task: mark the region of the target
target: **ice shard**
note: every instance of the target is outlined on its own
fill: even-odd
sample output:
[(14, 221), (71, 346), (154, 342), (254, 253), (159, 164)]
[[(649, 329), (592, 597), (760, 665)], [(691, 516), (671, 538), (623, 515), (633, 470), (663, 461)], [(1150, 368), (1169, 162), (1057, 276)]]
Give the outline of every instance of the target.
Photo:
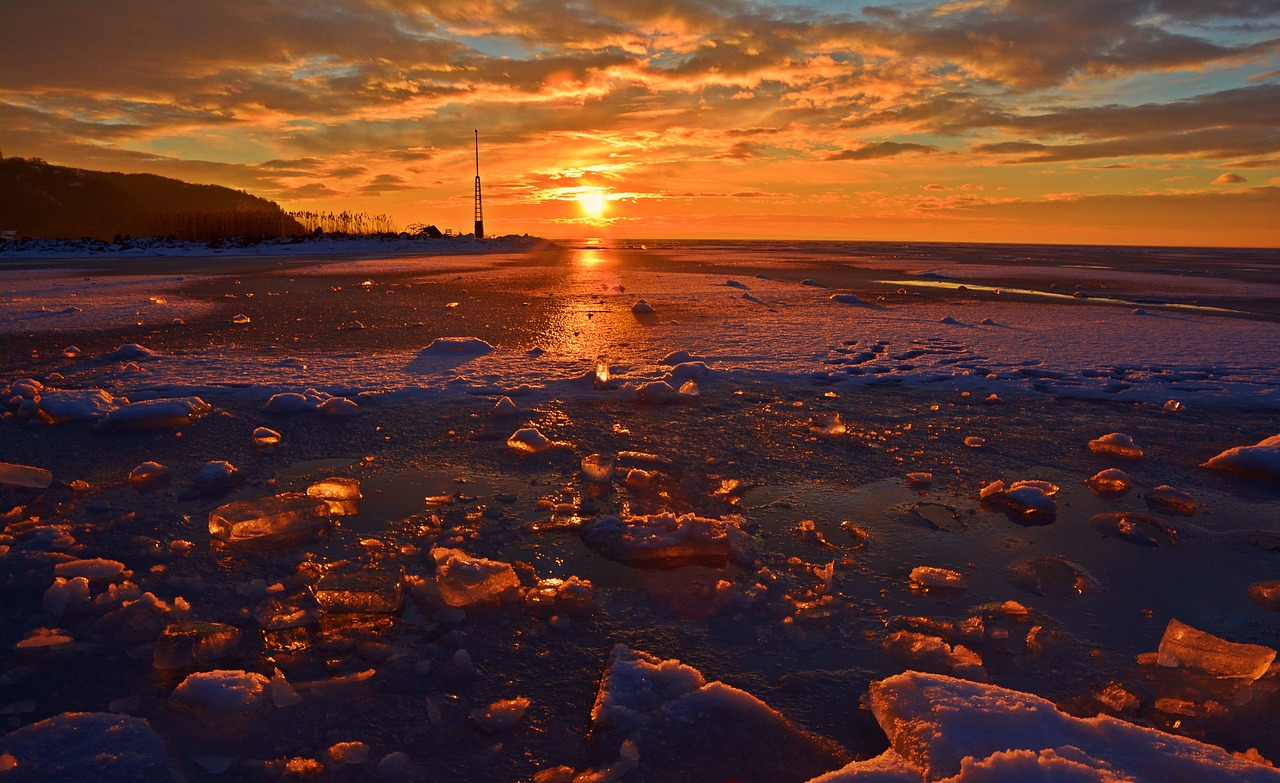
[(321, 529), (329, 523), (330, 515), (328, 503), (325, 499), (313, 497), (302, 493), (284, 493), (279, 495), (250, 500), (235, 501), (221, 506), (210, 513), (208, 520), (209, 531), (216, 538), (230, 543), (265, 538), (285, 537)]
[(220, 623), (185, 620), (167, 625), (156, 643), (152, 662), (157, 669), (178, 669), (201, 666), (234, 653), (240, 643), (241, 631), (236, 627)]
[(1234, 643), (1196, 629), (1175, 619), (1171, 619), (1160, 643), (1157, 662), (1163, 667), (1188, 669), (1219, 678), (1256, 680), (1267, 672), (1277, 655), (1276, 650), (1260, 645)]

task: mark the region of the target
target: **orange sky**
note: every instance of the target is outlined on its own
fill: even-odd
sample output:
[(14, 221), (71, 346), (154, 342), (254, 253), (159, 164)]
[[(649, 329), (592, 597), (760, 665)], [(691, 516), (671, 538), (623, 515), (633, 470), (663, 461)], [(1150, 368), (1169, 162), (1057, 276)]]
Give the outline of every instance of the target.
[(962, 0), (948, 3), (782, 2), (639, 0), (557, 3), (542, 0), (336, 0), (327, 4), (250, 0), (84, 3), (50, 0), (4, 5), (5, 44), (0, 50), (0, 150), (86, 168), (150, 172), (245, 189), (294, 209), (357, 210), (470, 231), (474, 128), (480, 128), (487, 231), (548, 236), (755, 237), (1280, 246), (1280, 4), (1272, 0)]

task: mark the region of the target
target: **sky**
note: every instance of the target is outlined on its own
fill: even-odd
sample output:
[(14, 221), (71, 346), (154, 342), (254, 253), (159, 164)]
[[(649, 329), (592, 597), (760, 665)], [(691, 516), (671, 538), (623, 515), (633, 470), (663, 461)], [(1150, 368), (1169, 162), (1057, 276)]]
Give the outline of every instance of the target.
[(470, 232), (478, 129), (486, 232), (562, 237), (794, 238), (914, 241), (1054, 242), (1280, 247), (1280, 0), (959, 0), (948, 2), (677, 0), (111, 0), (0, 0), (0, 152), (83, 168), (152, 173), (243, 189), (294, 210), (359, 211)]

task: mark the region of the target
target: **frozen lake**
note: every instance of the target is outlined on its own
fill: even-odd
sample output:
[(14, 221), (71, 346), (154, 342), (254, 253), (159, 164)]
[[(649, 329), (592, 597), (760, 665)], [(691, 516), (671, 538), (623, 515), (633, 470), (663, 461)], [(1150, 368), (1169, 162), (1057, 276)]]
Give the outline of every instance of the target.
[[(51, 471), (49, 487), (1, 486), (0, 708), (11, 730), (71, 711), (143, 717), (164, 744), (137, 752), (152, 779), (495, 780), (806, 780), (899, 746), (891, 718), (911, 700), (871, 684), (913, 669), (1038, 695), (1080, 719), (1104, 715), (1274, 761), (1280, 756), (1276, 666), (1229, 676), (1155, 654), (1173, 619), (1230, 642), (1277, 649), (1280, 640), (1280, 494), (1274, 449), (1256, 452), (1247, 475), (1201, 466), (1223, 450), (1256, 444), (1280, 431), (1280, 262), (1273, 251), (842, 243), (592, 242), (506, 253), (427, 256), (411, 248), (312, 258), (243, 255), (212, 261), (180, 253), (49, 261), (0, 254), (0, 341), (7, 403), (0, 461)], [(224, 532), (280, 493), (291, 493), (290, 537)], [(1194, 753), (1225, 779), (1272, 779), (1273, 770)], [(312, 497), (334, 491), (331, 477), (357, 480), (359, 503)], [(1062, 728), (1032, 733), (1032, 752), (1069, 744)], [(899, 779), (920, 779), (921, 767), (892, 757)], [(1091, 727), (1130, 751), (1146, 740)], [(1108, 468), (1118, 490), (1085, 482)], [(1253, 653), (1225, 647), (1245, 669)]]

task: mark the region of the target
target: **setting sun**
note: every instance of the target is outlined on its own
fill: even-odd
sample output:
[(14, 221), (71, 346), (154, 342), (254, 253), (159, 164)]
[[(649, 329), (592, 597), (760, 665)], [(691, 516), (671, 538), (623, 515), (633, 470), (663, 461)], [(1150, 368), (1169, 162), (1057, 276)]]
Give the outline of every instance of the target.
[(591, 218), (600, 218), (608, 208), (608, 201), (604, 194), (597, 190), (583, 191), (577, 196), (579, 205), (585, 215)]

